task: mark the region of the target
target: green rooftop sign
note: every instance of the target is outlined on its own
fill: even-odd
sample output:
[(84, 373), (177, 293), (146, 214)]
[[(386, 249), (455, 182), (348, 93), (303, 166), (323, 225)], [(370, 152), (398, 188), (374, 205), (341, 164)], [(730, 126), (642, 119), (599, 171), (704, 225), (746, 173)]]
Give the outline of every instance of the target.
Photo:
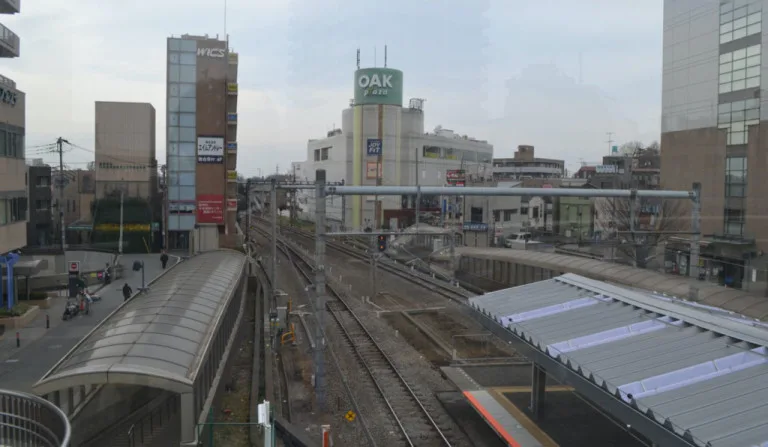
[(403, 75), (401, 71), (387, 68), (366, 68), (355, 71), (355, 82), (354, 97), (356, 105), (374, 104), (393, 105), (402, 106), (403, 96)]

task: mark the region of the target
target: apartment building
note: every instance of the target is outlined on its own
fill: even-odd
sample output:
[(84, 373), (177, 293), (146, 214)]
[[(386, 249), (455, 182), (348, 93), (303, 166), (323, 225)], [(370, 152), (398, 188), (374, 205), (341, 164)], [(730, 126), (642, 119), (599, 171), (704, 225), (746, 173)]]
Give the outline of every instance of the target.
[[(24, 144), (25, 128), (25, 93), (18, 89), (14, 81), (0, 74), (0, 264), (5, 262), (6, 254), (21, 247), (26, 243), (27, 197), (27, 185)], [(0, 22), (0, 58), (19, 58), (19, 37)], [(20, 12), (20, 0), (0, 0), (0, 14), (16, 14)]]

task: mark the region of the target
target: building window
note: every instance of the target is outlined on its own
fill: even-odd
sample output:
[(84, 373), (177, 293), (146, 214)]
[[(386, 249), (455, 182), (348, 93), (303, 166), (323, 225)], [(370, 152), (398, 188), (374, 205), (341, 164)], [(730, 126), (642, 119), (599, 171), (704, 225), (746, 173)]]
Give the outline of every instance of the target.
[(13, 198), (11, 199), (0, 199), (0, 225), (18, 222), (22, 222), (27, 220), (27, 198)]
[(730, 157), (726, 159), (726, 182), (724, 220), (725, 233), (734, 236), (743, 236), (745, 200), (747, 183), (747, 166), (745, 157)]
[(329, 158), (329, 149), (331, 148), (322, 148), (321, 151), (321, 160), (328, 160)]
[(43, 177), (37, 177), (36, 182), (36, 187), (50, 187), (51, 185), (51, 178), (46, 176), (41, 176)]
[(720, 24), (720, 44), (729, 42), (751, 35), (756, 34), (761, 32), (761, 12), (762, 4), (759, 2), (733, 9), (734, 4), (729, 2), (721, 5)]
[(511, 209), (507, 210), (504, 210), (504, 221), (507, 222), (512, 220), (512, 216), (518, 214), (518, 209)]
[(744, 48), (720, 55), (719, 82), (719, 93), (726, 93), (760, 86), (761, 45), (757, 44), (746, 48)]
[(45, 211), (50, 209), (51, 205), (50, 200), (36, 200), (36, 210), (39, 211)]
[(321, 150), (318, 149), (314, 150), (314, 161), (320, 161), (320, 151)]
[(718, 105), (718, 126), (719, 128), (728, 130), (727, 145), (743, 144), (747, 144), (748, 140), (748, 126), (758, 124), (759, 120), (760, 108), (759, 99), (748, 99), (750, 100), (737, 101), (730, 103), (726, 103)]

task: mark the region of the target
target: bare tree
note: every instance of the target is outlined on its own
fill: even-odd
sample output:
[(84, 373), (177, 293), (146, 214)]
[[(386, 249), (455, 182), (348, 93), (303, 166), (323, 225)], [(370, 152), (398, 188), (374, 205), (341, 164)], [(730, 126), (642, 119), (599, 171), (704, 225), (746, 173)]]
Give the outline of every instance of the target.
[(629, 199), (603, 199), (596, 204), (596, 211), (599, 217), (608, 228), (609, 240), (617, 244), (617, 251), (632, 262), (636, 267), (646, 268), (649, 261), (663, 254), (663, 244), (677, 233), (687, 230), (687, 222), (684, 206), (680, 201), (651, 198), (639, 198), (635, 200), (634, 229), (632, 225), (632, 214)]

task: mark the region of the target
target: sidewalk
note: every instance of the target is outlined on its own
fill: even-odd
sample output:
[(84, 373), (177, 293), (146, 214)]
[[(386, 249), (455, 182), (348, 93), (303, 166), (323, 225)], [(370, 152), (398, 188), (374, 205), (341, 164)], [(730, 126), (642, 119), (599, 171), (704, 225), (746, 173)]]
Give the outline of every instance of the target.
[[(162, 272), (158, 254), (129, 254), (122, 257), (121, 263), (124, 267), (124, 277), (114, 281), (97, 292), (102, 300), (92, 303), (90, 315), (81, 314), (71, 320), (63, 321), (62, 316), (66, 300), (64, 296), (52, 298), (51, 309), (41, 310), (37, 317), (26, 327), (19, 330), (21, 342), (21, 346), (17, 348), (15, 333), (8, 334), (0, 343), (0, 388), (29, 392), (32, 386), (82, 338), (87, 334), (110, 313), (124, 302), (121, 290), (126, 281), (136, 293), (141, 286), (141, 273), (130, 270), (134, 260), (142, 260), (145, 264), (145, 282), (148, 283)], [(178, 262), (179, 258), (172, 255), (168, 265)], [(46, 314), (50, 319), (50, 329), (45, 329)]]

